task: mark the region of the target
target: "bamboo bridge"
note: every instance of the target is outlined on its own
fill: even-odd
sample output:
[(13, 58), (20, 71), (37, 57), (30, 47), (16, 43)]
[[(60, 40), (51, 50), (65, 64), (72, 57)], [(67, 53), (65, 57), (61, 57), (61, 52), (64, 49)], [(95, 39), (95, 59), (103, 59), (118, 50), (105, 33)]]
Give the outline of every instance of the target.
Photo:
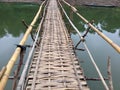
[[(70, 23), (71, 25), (76, 31), (80, 37), (80, 42), (83, 42), (84, 46), (85, 46), (86, 50), (90, 56), (90, 60), (91, 59), (106, 90), (110, 90), (109, 89), (106, 83), (93, 58), (87, 46), (84, 41), (84, 37), (80, 34), (79, 30), (76, 28), (67, 15), (60, 2), (56, 0), (47, 0), (49, 1), (44, 1), (41, 5), (38, 12), (35, 17), (32, 23), (29, 25), (27, 30), (23, 38), (19, 44), (10, 60), (6, 66), (1, 70), (0, 75), (0, 90), (4, 90), (6, 84), (9, 77), (11, 71), (19, 55), (23, 49), (24, 44), (32, 30), (32, 29), (40, 14), (44, 5), (43, 15), (39, 25), (38, 28), (34, 42), (30, 51), (22, 72), (21, 76), (17, 85), (15, 82), (15, 86), (14, 90), (90, 90), (87, 83), (83, 70), (80, 65), (77, 56), (76, 56), (73, 44), (67, 29), (64, 22), (59, 8), (61, 8), (61, 9)], [(116, 51), (120, 53), (120, 47), (117, 45), (103, 34), (100, 32), (90, 23), (82, 16), (78, 13), (76, 8), (72, 6), (63, 0), (62, 0), (66, 5), (70, 6), (73, 11), (84, 21), (88, 24), (90, 28), (91, 28), (95, 31), (113, 47)], [(18, 79), (17, 75), (18, 73), (16, 75), (17, 79)], [(39, 33), (42, 32), (41, 34)]]
[(57, 3), (55, 0), (51, 0), (48, 5), (47, 13), (45, 19), (43, 26), (43, 32), (41, 42), (39, 47), (37, 47), (31, 64), (26, 83), (26, 90), (39, 90), (37, 89), (46, 90), (64, 90), (68, 89), (77, 90), (82, 88), (86, 90), (88, 90), (86, 81), (83, 74), (82, 70), (79, 65), (77, 58), (75, 56), (73, 49), (73, 45), (72, 45), (70, 37), (64, 25), (60, 12), (58, 8)]

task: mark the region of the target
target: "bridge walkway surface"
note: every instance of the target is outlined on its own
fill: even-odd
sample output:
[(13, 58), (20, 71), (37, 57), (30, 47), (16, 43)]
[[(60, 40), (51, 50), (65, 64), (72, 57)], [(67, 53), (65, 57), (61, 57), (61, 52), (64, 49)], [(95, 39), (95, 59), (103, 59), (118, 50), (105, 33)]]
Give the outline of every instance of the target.
[(55, 0), (50, 0), (47, 9), (47, 11), (44, 23), (43, 24), (43, 30), (41, 38), (41, 41), (38, 47), (36, 47), (33, 57), (33, 59), (31, 62), (31, 64), (28, 73), (25, 85), (25, 90), (89, 90), (87, 83), (84, 76), (83, 71), (79, 64), (79, 61), (75, 54), (73, 44), (69, 34), (66, 28), (57, 4), (57, 1)]

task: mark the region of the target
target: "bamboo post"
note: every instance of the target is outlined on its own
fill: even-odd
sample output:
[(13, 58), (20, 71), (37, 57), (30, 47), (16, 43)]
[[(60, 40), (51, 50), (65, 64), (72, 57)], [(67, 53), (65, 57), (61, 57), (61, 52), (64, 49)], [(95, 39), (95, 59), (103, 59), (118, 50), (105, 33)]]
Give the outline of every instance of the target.
[(108, 75), (109, 85), (109, 90), (114, 90), (113, 85), (112, 79), (111, 66), (110, 57), (108, 57), (108, 65), (107, 65), (108, 67), (107, 71)]
[[(89, 25), (88, 28), (86, 30), (85, 34), (81, 37), (80, 41), (76, 44), (75, 48), (77, 49), (78, 45), (83, 41), (84, 43), (85, 39), (84, 38), (86, 37), (91, 28)], [(94, 22), (94, 20), (93, 20), (89, 23), (93, 24)]]
[(12, 90), (16, 90), (17, 83), (20, 71), (21, 68), (23, 63), (24, 55), (26, 50), (22, 50), (20, 53), (20, 58), (18, 66), (14, 74), (13, 85)]
[[(4, 90), (5, 87), (8, 79), (11, 71), (19, 55), (21, 51), (21, 48), (17, 47), (11, 58), (6, 66), (6, 70), (0, 81), (0, 90)], [(23, 46), (25, 43), (29, 35), (32, 30), (33, 25), (35, 24), (38, 18), (41, 11), (42, 7), (45, 2), (45, 0), (41, 5), (36, 15), (28, 28), (22, 39), (19, 44), (19, 45)]]
[[(22, 20), (22, 22), (27, 29), (28, 27), (28, 26), (24, 20)], [(35, 41), (33, 33), (31, 32), (30, 34), (33, 41)]]
[[(87, 78), (86, 76), (86, 80), (98, 81), (102, 81), (101, 80), (100, 78)], [(108, 80), (108, 78), (104, 78), (104, 80)]]
[(94, 26), (90, 23), (89, 23), (87, 19), (86, 19), (81, 15), (78, 13), (76, 8), (72, 6), (68, 3), (66, 1), (62, 0), (65, 4), (71, 7), (71, 8), (74, 12), (75, 13), (86, 23), (96, 32), (98, 32), (96, 33), (100, 36), (107, 42), (120, 54), (120, 47), (110, 39), (101, 32)]

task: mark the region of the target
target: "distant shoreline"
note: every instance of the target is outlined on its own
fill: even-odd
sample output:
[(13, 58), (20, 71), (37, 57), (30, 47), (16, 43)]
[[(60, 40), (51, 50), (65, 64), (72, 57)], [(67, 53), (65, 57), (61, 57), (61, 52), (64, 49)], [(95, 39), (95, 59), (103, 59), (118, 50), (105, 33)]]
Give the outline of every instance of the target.
[[(106, 6), (111, 7), (109, 6), (114, 7), (120, 7), (120, 0), (64, 0), (73, 5), (77, 5), (88, 6), (97, 6), (95, 7), (99, 6), (97, 7), (101, 6), (99, 7), (105, 7), (103, 6), (108, 7)], [(22, 3), (35, 3), (39, 4), (43, 1), (41, 0), (0, 0), (0, 2), (12, 3), (10, 2), (15, 3), (13, 2), (17, 3), (15, 2)], [(75, 3), (75, 1), (76, 1), (76, 2)]]

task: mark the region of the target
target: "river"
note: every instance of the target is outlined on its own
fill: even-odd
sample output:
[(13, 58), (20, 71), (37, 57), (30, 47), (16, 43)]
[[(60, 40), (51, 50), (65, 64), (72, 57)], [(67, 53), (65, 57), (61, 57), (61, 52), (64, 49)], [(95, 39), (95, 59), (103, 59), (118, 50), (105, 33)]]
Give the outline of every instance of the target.
[[(10, 3), (12, 4), (6, 3), (0, 3), (0, 58), (1, 56), (0, 63), (0, 68), (1, 68), (6, 65), (11, 56), (14, 51), (16, 47), (15, 44), (18, 44), (24, 34), (25, 30), (26, 30), (24, 25), (23, 25), (21, 21), (24, 19), (26, 23), (30, 24), (30, 23), (35, 15), (39, 7), (38, 5), (34, 4), (21, 4), (15, 3), (17, 4)], [(91, 52), (95, 60), (95, 61), (100, 69), (103, 76), (107, 77), (107, 60), (109, 55), (111, 58), (111, 62), (112, 72), (114, 87), (115, 90), (119, 90), (120, 88), (120, 69), (119, 71), (120, 65), (120, 55), (107, 43), (96, 33), (92, 30), (90, 30), (90, 31), (86, 37), (86, 41), (87, 45)], [(95, 23), (93, 24), (98, 28), (107, 36), (120, 46), (120, 8), (102, 8), (96, 7), (98, 8), (90, 7), (77, 7), (82, 15), (84, 15), (89, 21), (94, 19)], [(78, 58), (79, 56), (80, 61), (82, 61), (81, 66), (82, 66), (86, 77), (91, 78), (98, 78), (98, 75), (91, 62), (88, 55), (87, 55), (86, 51), (76, 51), (77, 53)], [(73, 15), (73, 20), (75, 24), (79, 29), (82, 34), (85, 33), (85, 29), (87, 26), (86, 24), (75, 15)], [(104, 90), (104, 88), (101, 82), (99, 81), (88, 81), (88, 84), (91, 89), (92, 90)], [(76, 32), (72, 30), (71, 31), (71, 36), (73, 40), (75, 45), (79, 40), (79, 38)], [(6, 87), (5, 90), (10, 90), (12, 80), (9, 80), (9, 82)], [(27, 40), (26, 44), (30, 44), (31, 43), (31, 39), (29, 36), (28, 42)], [(79, 48), (84, 48), (82, 44), (81, 45), (80, 43)], [(25, 58), (26, 60), (26, 56), (27, 56), (26, 54)], [(11, 76), (13, 73), (12, 71), (12, 73)]]

